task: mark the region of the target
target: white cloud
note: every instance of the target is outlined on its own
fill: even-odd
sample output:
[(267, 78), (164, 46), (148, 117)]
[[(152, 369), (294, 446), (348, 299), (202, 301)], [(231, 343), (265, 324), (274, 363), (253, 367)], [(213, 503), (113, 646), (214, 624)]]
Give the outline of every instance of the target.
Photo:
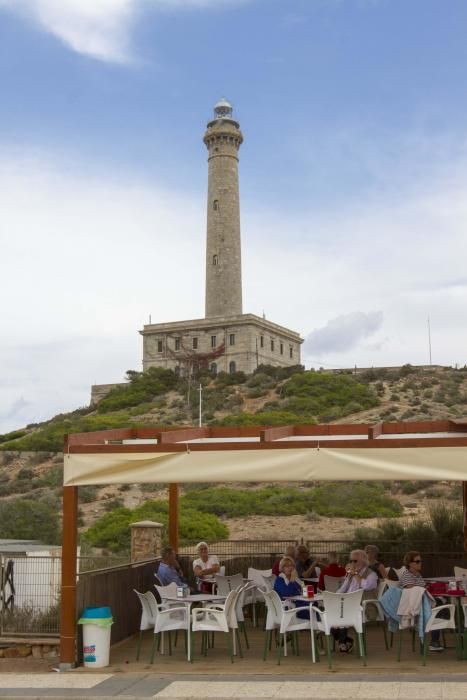
[(325, 326), (313, 330), (305, 340), (304, 349), (316, 355), (323, 353), (336, 352), (341, 353), (355, 348), (361, 341), (374, 334), (383, 324), (383, 313), (379, 311), (366, 312), (356, 311), (347, 314), (341, 315), (328, 321)]
[[(119, 63), (130, 63), (133, 59), (131, 49), (131, 31), (143, 4), (140, 0), (0, 0), (0, 6), (28, 19), (57, 38), (74, 51), (103, 61)], [(247, 0), (147, 0), (153, 7), (168, 10), (175, 10), (187, 8), (205, 8), (209, 6), (218, 7), (229, 4), (239, 4)]]

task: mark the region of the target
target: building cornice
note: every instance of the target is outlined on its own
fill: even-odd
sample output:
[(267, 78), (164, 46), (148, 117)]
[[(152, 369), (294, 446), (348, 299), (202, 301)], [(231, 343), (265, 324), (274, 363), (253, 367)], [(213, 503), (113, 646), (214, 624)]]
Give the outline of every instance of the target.
[(142, 336), (147, 335), (170, 333), (197, 331), (222, 328), (226, 328), (234, 326), (243, 326), (252, 325), (257, 327), (261, 330), (286, 336), (298, 344), (304, 342), (299, 333), (285, 327), (253, 314), (242, 314), (234, 316), (222, 316), (162, 323), (145, 325), (139, 332)]

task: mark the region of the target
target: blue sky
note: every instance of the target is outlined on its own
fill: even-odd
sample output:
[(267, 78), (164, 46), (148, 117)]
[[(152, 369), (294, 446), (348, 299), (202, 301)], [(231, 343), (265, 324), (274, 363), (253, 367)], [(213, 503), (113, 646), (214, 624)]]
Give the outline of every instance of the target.
[(0, 265), (5, 291), (0, 302), (5, 333), (0, 355), (8, 376), (0, 381), (0, 431), (87, 403), (90, 383), (120, 380), (127, 368), (140, 368), (142, 347), (137, 331), (151, 314), (154, 322), (202, 316), (206, 173), (206, 155), (201, 136), (215, 101), (223, 94), (231, 100), (245, 136), (240, 155), (245, 311), (262, 313), (303, 333), (305, 365), (359, 366), (427, 362), (426, 318), (431, 316), (434, 362), (466, 363), (467, 128), (466, 124), (467, 4), (459, 0), (167, 0), (0, 0), (0, 190), (3, 202), (0, 226), (3, 251)]

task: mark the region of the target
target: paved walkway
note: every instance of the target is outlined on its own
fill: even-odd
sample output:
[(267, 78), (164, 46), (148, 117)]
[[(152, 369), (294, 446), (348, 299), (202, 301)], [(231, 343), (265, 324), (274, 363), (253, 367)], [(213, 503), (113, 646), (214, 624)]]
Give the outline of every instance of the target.
[(264, 675), (250, 676), (239, 681), (238, 676), (214, 676), (184, 675), (182, 681), (173, 676), (150, 674), (70, 673), (26, 674), (6, 673), (0, 674), (0, 699), (11, 698), (41, 698), (98, 699), (119, 698), (126, 700), (140, 700), (150, 698), (175, 698), (181, 700), (210, 698), (235, 700), (241, 698), (258, 699), (279, 698), (283, 700), (305, 698), (316, 700), (329, 700), (345, 698), (349, 700), (396, 700), (404, 698), (430, 700), (467, 700), (467, 674), (436, 675), (429, 678), (415, 674), (400, 681), (394, 680), (394, 676), (381, 676), (376, 680), (369, 681), (368, 677), (344, 674), (329, 679), (329, 675), (297, 676), (283, 676), (279, 679)]

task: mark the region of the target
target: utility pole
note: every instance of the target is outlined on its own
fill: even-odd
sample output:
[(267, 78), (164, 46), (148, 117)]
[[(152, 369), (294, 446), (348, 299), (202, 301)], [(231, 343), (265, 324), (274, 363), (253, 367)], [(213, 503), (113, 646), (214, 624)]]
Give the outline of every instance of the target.
[(432, 364), (432, 358), (431, 339), (431, 332), (430, 323), (430, 319), (429, 316), (427, 320), (428, 331), (428, 335), (429, 355), (429, 361), (430, 367)]
[(200, 382), (199, 387), (199, 427), (202, 427), (202, 385)]

